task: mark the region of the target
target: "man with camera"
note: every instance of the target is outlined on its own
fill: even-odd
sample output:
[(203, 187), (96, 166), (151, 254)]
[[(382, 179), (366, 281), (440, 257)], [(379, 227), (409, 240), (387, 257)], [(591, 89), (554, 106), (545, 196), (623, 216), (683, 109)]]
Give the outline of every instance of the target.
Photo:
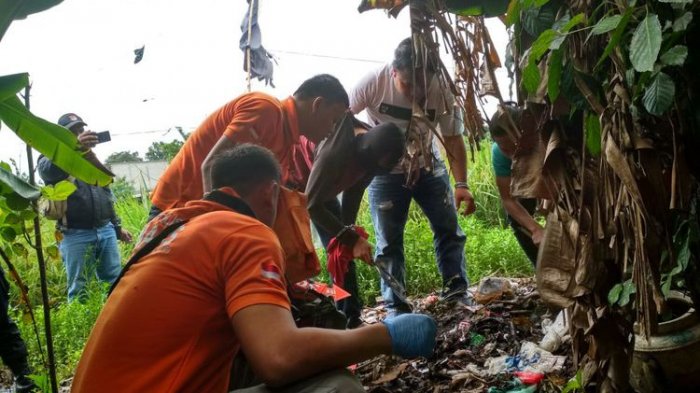
[[(112, 283), (119, 275), (121, 268), (117, 239), (126, 242), (131, 242), (131, 235), (121, 228), (119, 220), (114, 209), (114, 198), (109, 188), (91, 185), (74, 178), (57, 166), (42, 154), (38, 161), (38, 173), (47, 185), (53, 185), (65, 180), (72, 182), (77, 188), (67, 199), (67, 208), (63, 217), (57, 217), (57, 228), (60, 233), (60, 241), (59, 248), (66, 271), (68, 288), (68, 299), (72, 300), (85, 295), (85, 288), (89, 277), (95, 274), (101, 281)], [(108, 134), (96, 133), (85, 128), (87, 124), (75, 113), (67, 113), (59, 118), (58, 124), (68, 129), (76, 135), (83, 149), (88, 151), (98, 143), (109, 140)]]

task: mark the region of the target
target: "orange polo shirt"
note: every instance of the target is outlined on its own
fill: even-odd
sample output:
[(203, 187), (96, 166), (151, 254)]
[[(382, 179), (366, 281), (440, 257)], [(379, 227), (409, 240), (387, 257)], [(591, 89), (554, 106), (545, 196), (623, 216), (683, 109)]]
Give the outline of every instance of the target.
[(264, 93), (255, 92), (241, 95), (214, 112), (191, 134), (177, 155), (173, 159), (160, 178), (151, 195), (151, 202), (162, 211), (182, 206), (189, 201), (201, 199), (203, 195), (201, 168), (203, 162), (216, 143), (224, 135), (235, 143), (251, 143), (265, 147), (271, 150), (281, 165), (283, 185), (287, 181), (292, 163), (294, 146), (299, 143), (299, 134), (298, 118), (294, 102), (291, 97), (281, 101)]
[(273, 231), (257, 220), (234, 212), (214, 202), (200, 200), (188, 203), (186, 207), (165, 212), (152, 221), (143, 232), (143, 239), (152, 238), (157, 229), (168, 225), (176, 217), (186, 218), (196, 216), (169, 236), (152, 252), (133, 265), (108, 299), (91, 333), (77, 368), (72, 387), (72, 392), (227, 392), (232, 360), (240, 345), (230, 320), (239, 310), (255, 304), (270, 304), (290, 309), (283, 277), (282, 249)]

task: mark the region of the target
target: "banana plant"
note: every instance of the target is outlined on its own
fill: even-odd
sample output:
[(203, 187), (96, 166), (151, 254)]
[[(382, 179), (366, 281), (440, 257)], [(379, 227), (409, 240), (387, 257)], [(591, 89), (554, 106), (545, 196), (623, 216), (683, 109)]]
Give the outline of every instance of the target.
[(26, 18), (28, 15), (45, 10), (61, 3), (64, 0), (2, 0), (0, 3), (0, 40), (1, 40), (13, 20), (22, 19)]
[(49, 159), (66, 172), (87, 183), (103, 186), (109, 184), (112, 180), (110, 174), (97, 167), (86, 158), (75, 135), (68, 130), (34, 115), (23, 105), (16, 94), (29, 83), (28, 73), (0, 76), (0, 119), (24, 141)]

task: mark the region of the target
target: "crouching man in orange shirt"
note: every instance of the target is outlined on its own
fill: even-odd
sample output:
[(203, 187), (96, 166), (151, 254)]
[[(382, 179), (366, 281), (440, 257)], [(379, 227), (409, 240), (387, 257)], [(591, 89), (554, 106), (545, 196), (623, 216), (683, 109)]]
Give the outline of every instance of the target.
[(211, 177), (214, 190), (201, 199), (162, 213), (146, 227), (134, 252), (156, 243), (153, 239), (167, 227), (172, 231), (151, 251), (131, 265), (112, 292), (93, 329), (77, 368), (72, 387), (72, 392), (227, 392), (233, 357), (242, 350), (255, 373), (265, 383), (239, 392), (268, 392), (270, 387), (285, 386), (284, 392), (318, 391), (365, 392), (358, 381), (342, 367), (382, 354), (392, 353), (405, 357), (428, 356), (432, 353), (436, 330), (434, 321), (426, 315), (407, 314), (373, 325), (353, 330), (334, 330), (295, 327), (284, 279), (284, 266), (281, 246), (270, 226), (276, 215), (280, 167), (269, 149), (249, 144), (242, 144), (217, 156), (212, 165)]

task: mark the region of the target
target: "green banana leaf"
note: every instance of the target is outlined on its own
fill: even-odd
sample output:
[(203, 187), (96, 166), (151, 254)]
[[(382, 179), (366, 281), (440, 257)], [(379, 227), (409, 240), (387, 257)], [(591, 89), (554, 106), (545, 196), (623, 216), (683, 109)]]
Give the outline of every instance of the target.
[(482, 15), (486, 17), (493, 17), (505, 14), (510, 0), (446, 0), (445, 3), (447, 10), (458, 15), (465, 16), (477, 16)]
[(80, 151), (80, 145), (75, 135), (66, 129), (62, 127), (42, 119), (30, 113), (17, 97), (14, 96), (0, 102), (0, 119), (24, 141), (45, 156), (60, 168), (79, 179), (87, 183), (102, 186), (108, 185), (112, 180), (110, 174), (98, 168), (84, 157), (84, 153)]
[(32, 200), (36, 200), (40, 197), (41, 193), (39, 188), (31, 185), (15, 175), (12, 172), (1, 166), (0, 167), (0, 181), (10, 188), (18, 195), (25, 199)]
[(14, 96), (26, 86), (29, 84), (29, 79), (27, 73), (23, 73), (19, 74), (15, 74), (0, 77), (0, 102)]
[(64, 0), (0, 0), (0, 41), (14, 19), (25, 19), (28, 15), (45, 10), (61, 3)]

